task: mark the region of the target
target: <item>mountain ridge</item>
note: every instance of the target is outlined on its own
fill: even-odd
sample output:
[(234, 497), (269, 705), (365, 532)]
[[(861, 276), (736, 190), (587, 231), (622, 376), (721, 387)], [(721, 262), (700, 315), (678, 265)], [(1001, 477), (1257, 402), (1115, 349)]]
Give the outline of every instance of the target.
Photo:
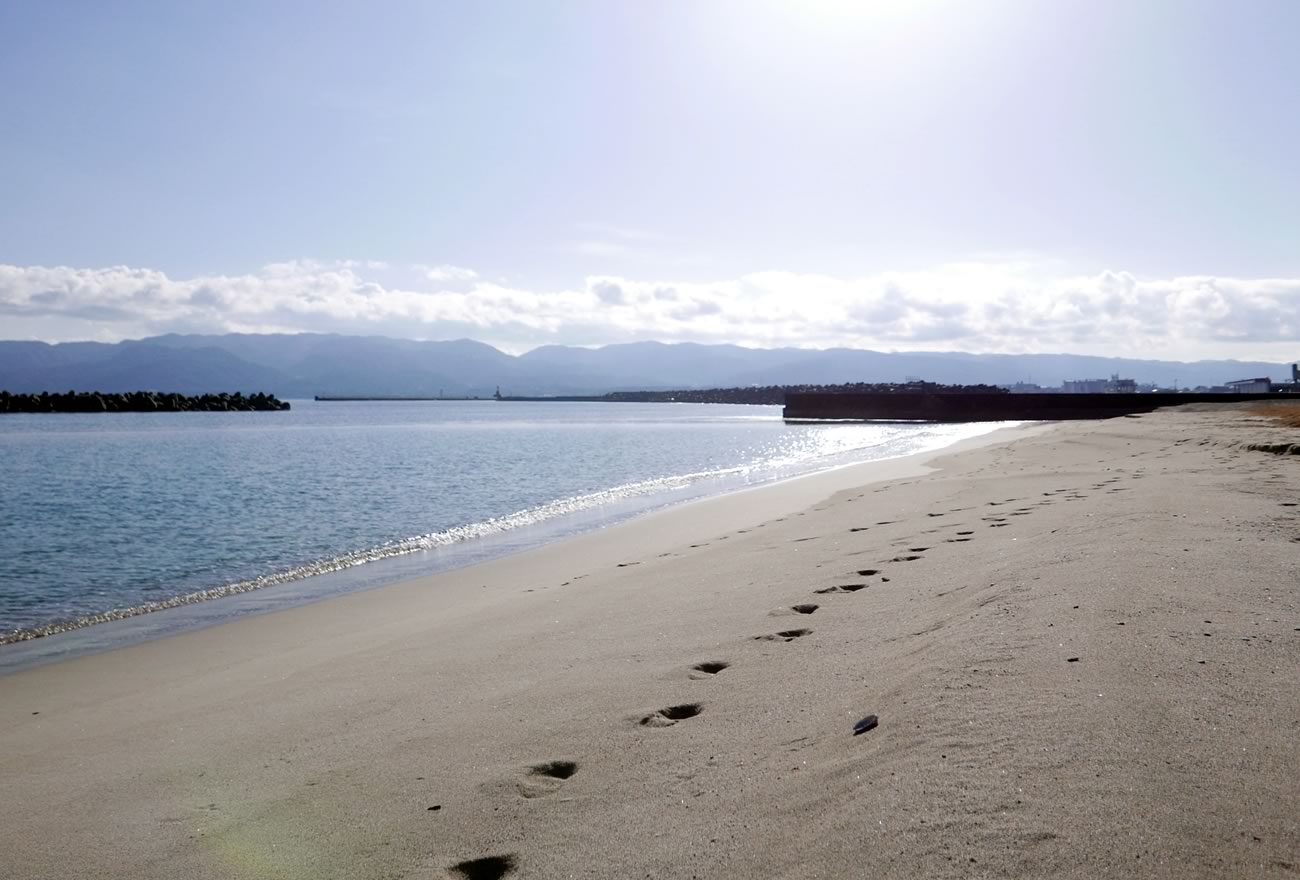
[(0, 388), (16, 393), (79, 390), (119, 392), (147, 389), (191, 394), (266, 391), (286, 398), (319, 395), (390, 396), (490, 396), (497, 388), (514, 395), (599, 394), (615, 391), (903, 381), (913, 378), (952, 384), (1010, 384), (1026, 380), (1052, 387), (1070, 379), (1105, 378), (1113, 373), (1163, 386), (1217, 385), (1239, 378), (1289, 375), (1289, 365), (1258, 361), (1214, 360), (1187, 362), (1064, 354), (977, 354), (961, 352), (883, 352), (866, 349), (751, 348), (726, 344), (631, 342), (592, 348), (546, 345), (516, 356), (474, 340), (419, 341), (377, 336), (326, 334), (169, 334), (116, 343), (0, 341)]

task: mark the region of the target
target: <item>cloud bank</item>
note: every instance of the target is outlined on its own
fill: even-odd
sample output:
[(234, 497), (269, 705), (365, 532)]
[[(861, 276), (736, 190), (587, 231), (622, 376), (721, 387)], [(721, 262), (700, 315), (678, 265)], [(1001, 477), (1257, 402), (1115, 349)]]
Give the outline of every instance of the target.
[(587, 345), (636, 340), (723, 342), (763, 347), (788, 346), (991, 352), (1066, 352), (1190, 360), (1212, 356), (1291, 361), (1300, 355), (1300, 279), (1246, 279), (1194, 276), (1150, 280), (1111, 270), (1090, 276), (1056, 275), (1032, 263), (964, 263), (856, 278), (768, 270), (717, 281), (664, 281), (593, 275), (570, 289), (538, 290), (487, 279), (473, 270), (450, 265), (394, 267), (378, 262), (293, 261), (269, 265), (253, 274), (178, 278), (147, 268), (0, 267), (0, 336), (11, 339), (114, 341), (168, 332), (332, 332), (434, 339), (468, 336), (515, 352), (550, 343)]

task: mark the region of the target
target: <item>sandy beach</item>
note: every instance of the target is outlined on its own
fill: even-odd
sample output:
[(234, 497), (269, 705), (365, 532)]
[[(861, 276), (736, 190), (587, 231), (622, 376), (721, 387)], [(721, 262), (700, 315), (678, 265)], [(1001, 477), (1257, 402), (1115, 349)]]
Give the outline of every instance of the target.
[[(0, 875), (17, 878), (434, 878), (1289, 877), (1300, 873), (1300, 456), (1286, 454), (1296, 432), (1240, 411), (1215, 410), (1016, 428), (931, 456), (860, 466), (695, 503), (502, 560), (0, 677)], [(853, 725), (870, 714), (879, 724), (857, 736)]]

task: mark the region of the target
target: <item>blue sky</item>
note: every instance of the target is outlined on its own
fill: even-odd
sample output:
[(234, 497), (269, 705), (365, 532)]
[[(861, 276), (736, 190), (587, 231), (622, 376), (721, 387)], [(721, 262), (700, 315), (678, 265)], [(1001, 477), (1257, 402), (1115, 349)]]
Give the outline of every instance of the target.
[(119, 338), (166, 330), (333, 330), (438, 337), (466, 335), (518, 349), (548, 342), (591, 344), (635, 338), (977, 350), (1072, 350), (1287, 357), (1300, 332), (1291, 316), (1269, 322), (1272, 311), (1300, 309), (1300, 52), (1300, 3), (1071, 0), (511, 3), (65, 3), (10, 0), (0, 11), (0, 315), (11, 338)]

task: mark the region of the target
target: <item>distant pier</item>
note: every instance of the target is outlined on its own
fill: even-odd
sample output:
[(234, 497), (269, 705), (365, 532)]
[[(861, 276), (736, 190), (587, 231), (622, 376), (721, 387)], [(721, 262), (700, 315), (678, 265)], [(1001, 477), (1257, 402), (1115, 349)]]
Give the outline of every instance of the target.
[(315, 395), (314, 400), (320, 402), (444, 402), (467, 401), (521, 402), (618, 402), (609, 396), (539, 396), (535, 397), (519, 396), (490, 395), (485, 397), (469, 396), (437, 396), (433, 397), (411, 396), (335, 396)]
[(415, 396), (333, 396), (315, 395), (314, 400), (318, 402), (405, 402), (438, 401), (451, 402), (460, 401), (493, 400), (493, 398), (450, 396), (425, 397)]

